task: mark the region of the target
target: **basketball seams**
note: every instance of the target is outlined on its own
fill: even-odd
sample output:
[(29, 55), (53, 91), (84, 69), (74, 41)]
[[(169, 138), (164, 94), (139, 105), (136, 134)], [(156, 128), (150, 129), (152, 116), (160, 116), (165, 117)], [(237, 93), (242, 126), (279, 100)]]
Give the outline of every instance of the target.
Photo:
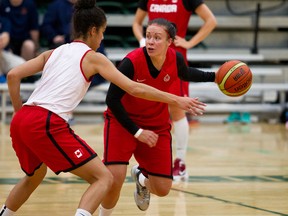
[(220, 84), (219, 85), (219, 86), (221, 90), (223, 89), (224, 91), (225, 87), (225, 84), (227, 80), (235, 70), (241, 66), (246, 65), (245, 63), (241, 62), (238, 63), (231, 68), (229, 70), (225, 75), (222, 80)]
[[(222, 88), (228, 90), (234, 88), (236, 88), (234, 87), (240, 84), (238, 83), (241, 83), (249, 81), (251, 78), (251, 73), (248, 67), (246, 68), (249, 70), (248, 73), (243, 74), (239, 80), (233, 84), (229, 84), (231, 85), (229, 87), (228, 85), (225, 81), (224, 88)], [(234, 76), (234, 74), (232, 73), (237, 72), (236, 69), (231, 73), (231, 76)], [(239, 70), (241, 69), (240, 67)]]
[(235, 97), (243, 95), (249, 90), (252, 85), (253, 75), (250, 69), (247, 64), (241, 61), (237, 60), (232, 60), (225, 62), (218, 70), (218, 71), (216, 75), (216, 80), (218, 84), (218, 86), (221, 92), (228, 96)]
[(226, 89), (221, 90), (222, 92), (228, 96), (230, 96), (235, 97), (240, 96), (244, 94), (251, 88), (252, 84), (252, 81), (249, 86), (250, 87), (245, 88), (243, 91), (232, 93), (225, 90)]

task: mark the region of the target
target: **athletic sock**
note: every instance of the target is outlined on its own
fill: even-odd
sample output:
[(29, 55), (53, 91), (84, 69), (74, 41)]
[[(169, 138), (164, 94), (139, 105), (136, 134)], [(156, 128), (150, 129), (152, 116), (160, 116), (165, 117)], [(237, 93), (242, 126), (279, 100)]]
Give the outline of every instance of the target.
[(0, 211), (0, 216), (13, 216), (15, 212), (14, 212), (6, 207), (6, 205), (3, 205)]
[(110, 216), (112, 213), (114, 208), (109, 209), (105, 209), (102, 205), (100, 205), (99, 216)]
[(93, 215), (89, 212), (83, 209), (78, 208), (76, 212), (75, 216), (91, 216)]
[(174, 132), (176, 144), (176, 157), (183, 160), (184, 162), (186, 156), (188, 143), (189, 133), (189, 125), (188, 121), (186, 117), (185, 117), (181, 119), (173, 122), (174, 128)]
[(141, 186), (146, 187), (145, 184), (145, 180), (146, 178), (141, 172), (138, 179), (138, 183), (139, 182)]

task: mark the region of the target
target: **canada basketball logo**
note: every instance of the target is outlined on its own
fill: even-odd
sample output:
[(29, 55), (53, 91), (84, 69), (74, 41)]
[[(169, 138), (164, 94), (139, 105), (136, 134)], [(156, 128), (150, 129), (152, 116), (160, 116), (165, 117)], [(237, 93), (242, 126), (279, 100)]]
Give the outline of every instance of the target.
[(164, 82), (169, 82), (170, 80), (170, 76), (168, 74), (164, 77), (163, 81), (164, 79)]

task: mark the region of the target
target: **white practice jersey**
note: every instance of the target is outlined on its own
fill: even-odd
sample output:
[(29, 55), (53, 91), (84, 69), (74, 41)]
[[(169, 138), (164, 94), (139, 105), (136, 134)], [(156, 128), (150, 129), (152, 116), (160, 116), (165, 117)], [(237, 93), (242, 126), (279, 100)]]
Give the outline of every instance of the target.
[(71, 118), (72, 112), (84, 97), (91, 82), (85, 78), (81, 66), (82, 61), (87, 52), (92, 49), (82, 42), (73, 42), (61, 46), (55, 49), (47, 61), (44, 67), (41, 78), (32, 94), (24, 105), (33, 105), (42, 107), (58, 115), (67, 121)]

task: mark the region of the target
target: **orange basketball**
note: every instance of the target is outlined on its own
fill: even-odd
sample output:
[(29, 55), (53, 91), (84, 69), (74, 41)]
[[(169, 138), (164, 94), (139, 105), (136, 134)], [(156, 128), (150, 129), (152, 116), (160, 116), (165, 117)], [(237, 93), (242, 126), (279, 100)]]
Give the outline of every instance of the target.
[(252, 80), (253, 76), (251, 71), (249, 67), (244, 63), (238, 60), (232, 60), (226, 62), (219, 68), (217, 73), (216, 74), (216, 81), (221, 92), (228, 96), (235, 97), (243, 95), (249, 90), (252, 84)]

